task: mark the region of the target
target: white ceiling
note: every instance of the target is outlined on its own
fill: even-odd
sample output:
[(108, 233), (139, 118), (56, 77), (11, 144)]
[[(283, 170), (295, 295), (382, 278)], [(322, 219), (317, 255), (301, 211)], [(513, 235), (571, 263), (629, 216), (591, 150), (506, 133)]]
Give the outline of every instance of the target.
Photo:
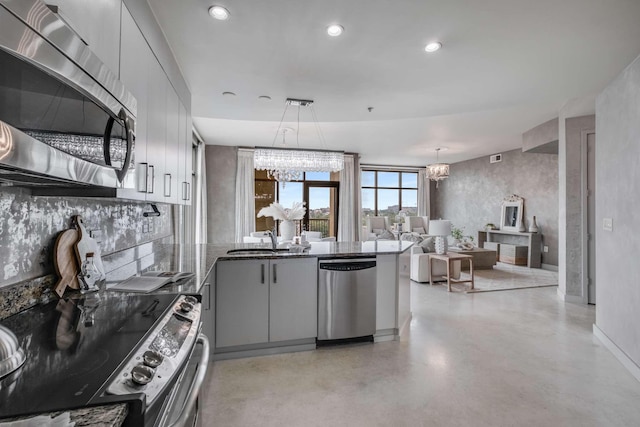
[[(640, 1), (632, 0), (213, 0), (149, 0), (192, 92), (194, 124), (208, 144), (252, 146), (271, 146), (288, 97), (315, 100), (314, 106), (326, 144), (322, 144), (316, 133), (308, 109), (301, 110), (300, 148), (340, 149), (361, 154), (363, 163), (420, 166), (435, 160), (435, 147), (448, 147), (439, 158), (450, 163), (522, 147), (521, 133), (558, 115), (560, 109), (580, 98), (585, 113), (593, 113), (593, 97), (640, 53)], [(213, 4), (224, 5), (232, 14), (228, 21), (211, 20), (206, 10)], [(340, 38), (326, 36), (326, 26), (339, 22), (346, 30)], [(425, 54), (424, 45), (431, 40), (440, 40), (444, 48), (435, 54)], [(284, 126), (296, 128), (295, 109), (289, 108)], [(287, 136), (287, 146), (296, 147), (294, 135)], [(271, 102), (258, 100), (259, 95), (271, 96)], [(235, 97), (221, 95), (227, 90), (236, 93)]]

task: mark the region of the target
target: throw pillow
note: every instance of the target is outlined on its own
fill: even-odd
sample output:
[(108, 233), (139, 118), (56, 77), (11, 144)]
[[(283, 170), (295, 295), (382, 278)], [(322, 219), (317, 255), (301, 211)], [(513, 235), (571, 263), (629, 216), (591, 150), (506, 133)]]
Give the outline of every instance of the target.
[(377, 235), (378, 235), (382, 234), (385, 230), (383, 229), (373, 229), (372, 232)]
[(422, 248), (424, 253), (435, 252), (435, 238), (433, 237), (426, 237), (421, 243)]
[(412, 229), (412, 232), (420, 234), (424, 234), (426, 233), (424, 228), (422, 227), (417, 227)]
[(400, 240), (413, 242), (418, 243), (422, 242), (422, 238), (419, 234), (415, 233), (403, 233), (400, 238)]
[(395, 240), (394, 234), (387, 230), (386, 229), (383, 233), (378, 236), (377, 236), (376, 240)]

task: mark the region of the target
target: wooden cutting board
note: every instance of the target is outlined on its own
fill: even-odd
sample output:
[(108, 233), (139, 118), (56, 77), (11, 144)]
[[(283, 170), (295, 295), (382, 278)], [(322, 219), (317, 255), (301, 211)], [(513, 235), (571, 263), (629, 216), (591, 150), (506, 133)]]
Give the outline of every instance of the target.
[(54, 266), (59, 279), (55, 285), (54, 290), (61, 299), (67, 287), (74, 289), (80, 289), (78, 280), (79, 266), (75, 252), (75, 245), (80, 235), (76, 229), (69, 229), (60, 233), (56, 240), (54, 248)]
[(92, 252), (94, 253), (94, 263), (100, 275), (99, 280), (104, 279), (106, 276), (104, 267), (101, 258), (101, 254), (99, 245), (94, 239), (90, 237), (84, 225), (83, 218), (79, 215), (74, 217), (76, 226), (77, 226), (79, 235), (77, 243), (75, 245), (75, 251), (80, 267), (86, 258), (86, 254)]

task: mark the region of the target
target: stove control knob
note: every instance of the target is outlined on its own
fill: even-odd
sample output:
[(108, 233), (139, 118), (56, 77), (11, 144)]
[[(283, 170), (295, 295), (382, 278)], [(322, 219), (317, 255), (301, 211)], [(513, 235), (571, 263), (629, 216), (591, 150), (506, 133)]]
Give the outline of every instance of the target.
[(193, 310), (194, 307), (193, 304), (192, 304), (188, 302), (184, 301), (179, 304), (179, 308), (181, 312), (187, 313)]
[(193, 305), (195, 305), (198, 301), (195, 297), (191, 296), (185, 296), (184, 301)]
[(159, 352), (151, 350), (147, 350), (143, 355), (143, 364), (152, 368), (155, 368), (161, 364), (163, 360), (163, 357)]
[(155, 373), (155, 370), (149, 367), (142, 364), (138, 364), (132, 368), (131, 375), (132, 382), (136, 385), (146, 385), (152, 380)]

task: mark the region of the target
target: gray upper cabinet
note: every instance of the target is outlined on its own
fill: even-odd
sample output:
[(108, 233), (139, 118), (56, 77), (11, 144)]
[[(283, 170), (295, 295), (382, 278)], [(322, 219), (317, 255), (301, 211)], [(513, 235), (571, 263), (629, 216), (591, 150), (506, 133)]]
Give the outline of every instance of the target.
[(116, 76), (119, 69), (120, 55), (119, 49), (121, 13), (122, 4), (121, 0), (102, 0), (98, 1), (76, 0), (47, 0), (47, 4), (58, 6), (58, 14), (83, 40), (89, 47)]
[(136, 123), (135, 162), (135, 171), (130, 171), (126, 179), (123, 197), (153, 202), (174, 203), (187, 203), (183, 198), (183, 183), (187, 174), (191, 177), (191, 147), (185, 144), (186, 134), (191, 134), (190, 117), (165, 73), (127, 7), (122, 6), (122, 36), (120, 40), (120, 79), (136, 98), (138, 103), (138, 110)]
[(134, 158), (135, 168), (129, 171), (123, 184), (127, 192), (127, 197), (142, 200), (146, 200), (147, 162), (146, 154), (147, 148), (148, 102), (147, 98), (148, 86), (147, 70), (154, 57), (142, 34), (126, 7), (122, 6), (122, 26), (120, 70), (119, 79), (137, 100), (137, 113), (135, 131), (135, 143)]

